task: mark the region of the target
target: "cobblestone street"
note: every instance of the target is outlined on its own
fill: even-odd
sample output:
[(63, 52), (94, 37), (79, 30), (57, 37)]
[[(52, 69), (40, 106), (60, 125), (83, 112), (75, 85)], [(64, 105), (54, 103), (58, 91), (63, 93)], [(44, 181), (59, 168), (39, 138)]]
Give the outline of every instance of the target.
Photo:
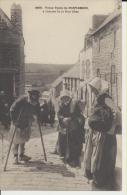
[[(24, 163), (17, 165), (13, 165), (12, 160), (12, 152), (10, 155), (6, 172), (3, 172), (3, 167), (4, 163), (0, 163), (2, 165), (0, 168), (1, 168), (0, 179), (0, 189), (5, 190), (81, 190), (85, 191), (92, 190), (91, 184), (90, 183), (89, 185), (87, 180), (83, 175), (84, 171), (83, 170), (83, 165), (81, 169), (77, 169), (66, 166), (58, 156), (51, 153), (55, 150), (54, 149), (57, 138), (57, 132), (54, 130), (50, 128), (43, 130), (45, 146), (48, 160), (45, 164), (42, 151), (41, 143), (38, 132), (37, 131), (32, 133), (32, 137), (26, 146), (26, 154), (27, 154), (33, 158), (28, 163)], [(8, 140), (7, 142), (4, 138), (4, 146), (3, 150), (4, 156), (4, 160), (5, 162), (5, 158), (8, 148)], [(2, 151), (0, 150), (0, 157), (2, 158)], [(0, 162), (2, 162), (2, 159), (1, 159), (0, 158)], [(0, 146), (0, 149), (3, 148)], [(1, 146), (2, 144), (0, 141)]]

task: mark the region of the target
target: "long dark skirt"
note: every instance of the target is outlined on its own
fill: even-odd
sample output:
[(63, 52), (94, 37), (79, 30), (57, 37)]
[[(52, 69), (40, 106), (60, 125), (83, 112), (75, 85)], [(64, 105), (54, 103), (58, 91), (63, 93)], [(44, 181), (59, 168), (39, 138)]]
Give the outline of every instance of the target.
[(93, 132), (90, 130), (87, 141), (86, 140), (85, 155), (85, 176), (89, 179), (93, 179), (96, 185), (101, 186), (105, 185), (113, 180), (114, 170), (115, 169), (116, 157), (117, 149), (116, 136), (98, 132)]
[(73, 164), (73, 166), (78, 166), (80, 164), (79, 160), (80, 162), (80, 157), (83, 145), (81, 136), (78, 132), (74, 131), (72, 132), (67, 133), (69, 134), (65, 134), (59, 133), (58, 140), (58, 144), (57, 151), (59, 152), (60, 156), (63, 156), (65, 161), (71, 165)]
[(52, 126), (55, 122), (55, 114), (50, 114), (49, 117), (49, 122)]
[(76, 131), (71, 131), (68, 135), (68, 146), (67, 150), (66, 161), (71, 164), (73, 163), (74, 166), (78, 166), (80, 163), (80, 159), (81, 153), (83, 146), (82, 138), (80, 134), (80, 132)]
[(59, 132), (58, 136), (58, 140), (56, 145), (57, 151), (57, 152), (60, 156), (65, 158), (66, 154), (67, 146), (67, 135), (60, 132)]

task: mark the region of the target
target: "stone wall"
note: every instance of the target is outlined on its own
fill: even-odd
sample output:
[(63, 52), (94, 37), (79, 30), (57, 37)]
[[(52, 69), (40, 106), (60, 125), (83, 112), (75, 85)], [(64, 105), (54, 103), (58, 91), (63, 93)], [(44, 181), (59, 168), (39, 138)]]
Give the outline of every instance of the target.
[[(97, 75), (97, 69), (101, 70), (100, 71), (100, 75), (101, 74), (109, 73), (108, 74), (106, 79), (109, 81), (110, 87), (110, 92), (116, 104), (121, 107), (121, 102), (122, 96), (121, 98), (122, 90), (121, 92), (122, 70), (122, 60), (121, 37), (122, 32), (121, 28), (121, 16), (120, 16), (116, 18), (109, 23), (98, 32), (95, 33), (93, 37), (93, 55), (92, 60), (94, 77), (95, 76)], [(112, 80), (111, 77), (114, 77), (114, 81), (110, 81)], [(113, 74), (110, 73), (112, 72)]]
[(98, 68), (100, 68), (102, 72), (110, 72), (111, 70), (111, 65), (115, 65), (116, 67), (116, 72), (121, 72), (121, 16), (118, 17), (108, 24), (93, 36), (93, 64), (94, 74), (96, 74), (97, 67)]
[(19, 32), (19, 29), (16, 29), (16, 25), (15, 27), (14, 24), (11, 23), (11, 21), (1, 9), (0, 10), (0, 71), (1, 75), (3, 73), (12, 74), (13, 76), (13, 95), (19, 96), (20, 95), (24, 93), (25, 85), (25, 75), (24, 56), (24, 41), (22, 33)]

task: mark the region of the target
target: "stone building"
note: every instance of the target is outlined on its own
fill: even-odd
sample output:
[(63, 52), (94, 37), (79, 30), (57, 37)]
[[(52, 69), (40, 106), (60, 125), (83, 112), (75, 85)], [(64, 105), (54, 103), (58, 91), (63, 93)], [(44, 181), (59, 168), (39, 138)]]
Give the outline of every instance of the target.
[(25, 82), (24, 75), (25, 70), (24, 59), (24, 44), (25, 44), (23, 36), (22, 25), (22, 10), (20, 5), (14, 4), (13, 4), (11, 8), (11, 18), (8, 17), (0, 7), (0, 91), (4, 90), (9, 98), (13, 96), (18, 96), (23, 93), (24, 93), (24, 86)]
[(72, 67), (74, 68), (71, 68), (68, 72), (64, 74), (63, 79), (63, 89), (67, 89), (69, 90), (71, 95), (73, 96), (74, 95), (78, 96), (79, 95), (78, 93), (78, 89), (80, 86), (80, 73), (79, 64), (77, 64)]
[(122, 92), (121, 89), (122, 75), (121, 45), (121, 33), (122, 29), (121, 24), (121, 9), (117, 9), (112, 13), (107, 16), (95, 15), (93, 17), (93, 24), (92, 29), (89, 30), (85, 37), (85, 41), (84, 48), (80, 53), (80, 69), (82, 74), (80, 74), (80, 79), (81, 77), (84, 81), (84, 88), (86, 88), (86, 84), (87, 86), (87, 94), (88, 104), (89, 108), (91, 106), (92, 98), (91, 92), (87, 84), (90, 80), (94, 77), (98, 76), (108, 81), (109, 82), (110, 94), (113, 98), (116, 104), (117, 105), (121, 107), (121, 96)]
[(79, 95), (78, 94), (78, 89), (80, 86), (80, 71), (79, 64), (74, 65), (71, 69), (70, 69), (55, 80), (52, 84), (52, 89), (51, 87), (52, 91), (51, 89), (52, 93), (52, 96), (56, 97), (55, 98), (59, 97), (62, 90), (68, 89), (72, 95), (75, 94)]
[(66, 73), (65, 73), (54, 82), (53, 87), (53, 93), (55, 98), (59, 96), (61, 90), (65, 89), (69, 89), (70, 93), (77, 98), (85, 102), (87, 102), (86, 106), (85, 113), (88, 116), (90, 112), (94, 96), (88, 84), (90, 80), (97, 76), (102, 78), (108, 81), (109, 85), (109, 94), (113, 97), (114, 101), (117, 106), (121, 107), (121, 95), (122, 93), (121, 88), (122, 82), (121, 84), (122, 79), (121, 52), (121, 29), (122, 31), (121, 22), (121, 10), (119, 5), (111, 14), (107, 15), (93, 15), (92, 22), (92, 27), (87, 31), (89, 32), (85, 35), (84, 42), (84, 48), (80, 51), (79, 55), (79, 59), (76, 65), (75, 65)]

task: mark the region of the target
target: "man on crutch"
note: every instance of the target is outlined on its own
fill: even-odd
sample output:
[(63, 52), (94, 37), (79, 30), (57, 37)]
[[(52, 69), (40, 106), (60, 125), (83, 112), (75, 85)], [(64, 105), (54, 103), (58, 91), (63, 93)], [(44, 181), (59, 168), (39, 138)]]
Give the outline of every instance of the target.
[[(13, 136), (15, 130), (15, 135), (13, 141), (13, 150), (14, 160), (14, 164), (18, 164), (19, 161), (28, 161), (32, 158), (26, 155), (25, 154), (25, 146), (26, 142), (30, 139), (31, 132), (31, 128), (34, 118), (36, 117), (39, 122), (40, 120), (40, 106), (39, 102), (40, 92), (36, 90), (30, 90), (32, 91), (28, 91), (28, 95), (27, 96), (23, 96), (17, 99), (12, 105), (10, 109), (11, 119), (11, 127), (10, 131)], [(20, 118), (19, 116), (20, 114)], [(11, 137), (13, 137), (12, 135)]]

